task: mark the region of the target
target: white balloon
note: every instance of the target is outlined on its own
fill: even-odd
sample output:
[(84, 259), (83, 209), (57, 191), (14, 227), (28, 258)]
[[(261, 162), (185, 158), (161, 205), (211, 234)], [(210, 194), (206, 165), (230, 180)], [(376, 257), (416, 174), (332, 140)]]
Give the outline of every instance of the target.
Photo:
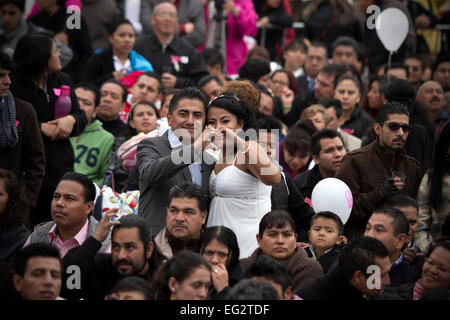
[(341, 219), (343, 224), (346, 223), (350, 215), (353, 205), (353, 197), (350, 189), (344, 182), (336, 178), (326, 178), (317, 183), (312, 192), (311, 200), (312, 206), (316, 214), (317, 213), (323, 211), (330, 211), (338, 215)]
[(384, 10), (377, 16), (376, 21), (376, 31), (379, 38), (386, 49), (390, 52), (398, 50), (406, 38), (409, 30), (409, 22), (407, 17), (405, 13), (401, 10), (397, 8), (389, 8)]

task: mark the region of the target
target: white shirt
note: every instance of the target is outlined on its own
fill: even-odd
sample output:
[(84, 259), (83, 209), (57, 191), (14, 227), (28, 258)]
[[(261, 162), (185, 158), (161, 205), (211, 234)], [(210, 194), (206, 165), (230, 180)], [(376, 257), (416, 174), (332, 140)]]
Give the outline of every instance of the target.
[(131, 64), (130, 59), (127, 59), (124, 64), (122, 64), (119, 58), (113, 55), (113, 59), (114, 67), (115, 71), (121, 71), (123, 70), (126, 74), (130, 72), (131, 72)]
[(132, 24), (135, 30), (137, 35), (140, 35), (142, 31), (142, 26), (140, 22), (140, 17), (141, 0), (125, 0), (125, 16)]

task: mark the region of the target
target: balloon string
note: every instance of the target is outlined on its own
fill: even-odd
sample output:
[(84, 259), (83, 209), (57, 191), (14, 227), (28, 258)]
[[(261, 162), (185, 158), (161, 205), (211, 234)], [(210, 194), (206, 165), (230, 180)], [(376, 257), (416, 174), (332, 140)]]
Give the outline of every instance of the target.
[(389, 52), (388, 63), (388, 68), (387, 81), (389, 84), (390, 80), (390, 76), (389, 71), (391, 67), (391, 63), (392, 51)]

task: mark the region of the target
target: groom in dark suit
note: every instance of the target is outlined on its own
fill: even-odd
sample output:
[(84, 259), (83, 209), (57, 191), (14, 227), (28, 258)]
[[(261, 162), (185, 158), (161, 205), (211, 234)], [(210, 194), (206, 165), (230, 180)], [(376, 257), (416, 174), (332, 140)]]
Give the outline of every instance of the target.
[(201, 186), (203, 191), (208, 193), (209, 179), (213, 166), (202, 163), (195, 154), (193, 141), (200, 136), (205, 125), (207, 100), (204, 94), (197, 88), (189, 87), (175, 93), (169, 105), (168, 123), (170, 127), (162, 136), (145, 139), (137, 147), (137, 164), (139, 172), (140, 201), (139, 208), (139, 215), (145, 218), (149, 224), (153, 234), (157, 234), (165, 225), (167, 208), (169, 204), (168, 194), (171, 187), (188, 182), (193, 182)]

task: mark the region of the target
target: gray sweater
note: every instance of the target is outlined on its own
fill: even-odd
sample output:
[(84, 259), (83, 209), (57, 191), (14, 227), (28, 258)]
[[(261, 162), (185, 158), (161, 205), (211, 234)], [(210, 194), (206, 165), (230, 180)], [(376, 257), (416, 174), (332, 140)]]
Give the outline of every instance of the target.
[[(49, 243), (48, 237), (48, 233), (55, 223), (53, 220), (49, 222), (44, 222), (35, 226), (34, 230), (30, 236), (30, 244), (35, 243), (42, 242)], [(91, 214), (88, 219), (89, 219), (87, 236), (86, 238), (90, 236), (94, 233), (97, 226), (98, 222)], [(111, 231), (106, 240), (102, 244), (101, 249), (100, 247), (99, 253), (105, 252), (109, 246), (111, 242)]]

